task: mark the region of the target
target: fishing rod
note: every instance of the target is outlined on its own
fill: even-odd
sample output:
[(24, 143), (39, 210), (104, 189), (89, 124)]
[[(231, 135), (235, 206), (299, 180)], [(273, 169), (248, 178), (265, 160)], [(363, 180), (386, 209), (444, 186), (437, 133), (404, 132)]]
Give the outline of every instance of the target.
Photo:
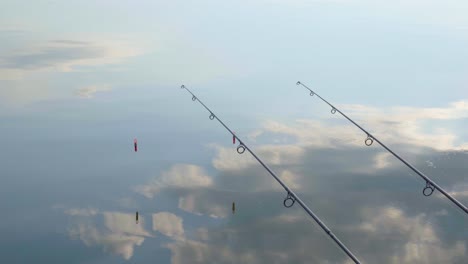
[(356, 264), (360, 264), (360, 262), (352, 253), (333, 233), (313, 212), (287, 185), (283, 183), (283, 182), (265, 163), (232, 131), (197, 97), (186, 87), (182, 84), (181, 89), (187, 90), (192, 96), (192, 101), (198, 101), (210, 114), (209, 119), (212, 120), (216, 119), (222, 126), (232, 134), (233, 138), (239, 140), (239, 145), (237, 148), (237, 152), (242, 155), (247, 149), (251, 154), (276, 180), (286, 191), (287, 195), (283, 202), (283, 205), (288, 208), (292, 207), (296, 201), (301, 205), (301, 206), (315, 221), (336, 243)]
[(439, 191), (460, 208), (466, 213), (468, 214), (468, 208), (465, 206), (433, 181), (427, 176), (421, 172), (404, 159), (390, 149), (384, 144), (380, 141), (374, 136), (351, 119), (338, 109), (311, 89), (299, 81), (295, 85), (301, 85), (305, 88), (310, 91), (310, 97), (315, 95), (320, 99), (331, 107), (331, 113), (334, 114), (337, 112), (339, 113), (349, 121), (352, 123), (367, 135), (367, 137), (364, 142), (366, 146), (371, 146), (375, 139), (380, 145), (384, 148), (422, 178), (426, 181), (426, 185), (422, 192), (425, 197), (431, 196), (435, 188)]

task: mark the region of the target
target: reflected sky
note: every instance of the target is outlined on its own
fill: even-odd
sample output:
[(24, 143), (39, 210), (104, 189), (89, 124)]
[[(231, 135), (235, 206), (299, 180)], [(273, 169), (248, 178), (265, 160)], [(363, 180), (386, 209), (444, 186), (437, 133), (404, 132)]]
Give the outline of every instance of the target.
[[(0, 152), (0, 235), (0, 263), (13, 263), (350, 263), (348, 258), (299, 206), (284, 208), (285, 191), (247, 152), (239, 156), (230, 136), (180, 85), (185, 84), (275, 171), (325, 223), (363, 263), (465, 263), (468, 258), (468, 217), (437, 191), (430, 197), (423, 197), (424, 181), (374, 142), (371, 147), (364, 146), (365, 135), (339, 115), (331, 115), (329, 107), (295, 83), (300, 80), (348, 114), (464, 204), (468, 206), (468, 52), (468, 20), (465, 15), (468, 7), (463, 1), (394, 3), (362, 1), (291, 1), (257, 0), (238, 4), (203, 1), (197, 3), (149, 1), (36, 1), (25, 11), (21, 1), (4, 1), (0, 14), (0, 132), (3, 140)], [(138, 138), (138, 152), (133, 151), (133, 139)], [(135, 211), (139, 211), (139, 223), (135, 221)]]

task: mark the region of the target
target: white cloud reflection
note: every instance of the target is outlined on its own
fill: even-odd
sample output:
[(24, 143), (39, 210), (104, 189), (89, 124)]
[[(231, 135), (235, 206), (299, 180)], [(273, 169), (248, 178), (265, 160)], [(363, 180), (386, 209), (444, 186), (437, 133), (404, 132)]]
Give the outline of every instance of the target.
[(65, 213), (81, 217), (75, 219), (74, 223), (69, 229), (69, 234), (72, 239), (80, 239), (87, 246), (92, 246), (101, 247), (105, 252), (119, 255), (128, 260), (133, 256), (135, 246), (140, 246), (146, 238), (155, 236), (144, 229), (145, 220), (143, 216), (139, 216), (139, 223), (135, 224), (135, 215), (131, 214), (116, 212), (103, 212), (100, 214), (104, 216), (104, 225), (105, 229), (99, 228), (95, 218), (97, 210), (93, 210), (90, 214), (88, 209), (75, 209), (65, 210)]
[(83, 36), (84, 41), (77, 39), (60, 40), (38, 41), (33, 44), (30, 43), (21, 49), (13, 50), (6, 54), (0, 57), (0, 73), (6, 70), (15, 71), (24, 74), (29, 74), (38, 71), (49, 71), (68, 72), (76, 70), (76, 67), (83, 66), (94, 66), (119, 63), (128, 58), (143, 54), (143, 49), (134, 45), (130, 39), (124, 40), (123, 39)]
[(93, 208), (71, 208), (65, 210), (65, 214), (67, 214), (73, 216), (93, 216), (97, 214), (98, 214), (99, 211), (97, 209)]
[(108, 85), (91, 85), (93, 86), (89, 86), (78, 89), (76, 93), (79, 97), (86, 98), (93, 98), (96, 93), (101, 92), (105, 92), (110, 91), (113, 89)]
[(182, 238), (184, 236), (183, 219), (179, 217), (172, 213), (166, 212), (161, 212), (152, 215), (153, 219), (153, 230), (158, 231), (167, 236), (176, 239)]
[(102, 247), (105, 252), (113, 254), (121, 255), (124, 259), (129, 260), (133, 255), (135, 246), (139, 246), (143, 243), (145, 239), (144, 237), (125, 234), (111, 233), (107, 233), (100, 231), (94, 226), (90, 224), (80, 223), (69, 229), (69, 234), (72, 238), (79, 239), (87, 246), (95, 246)]
[(176, 164), (167, 171), (163, 172), (160, 176), (154, 179), (149, 183), (145, 185), (136, 186), (134, 190), (148, 198), (153, 198), (161, 189), (168, 188), (193, 188), (206, 187), (211, 186), (213, 182), (212, 178), (206, 175), (203, 168), (195, 165), (185, 164)]
[[(107, 253), (119, 255), (126, 260), (132, 259), (136, 246), (141, 246), (147, 238), (152, 238), (156, 236), (145, 229), (146, 216), (139, 215), (139, 223), (136, 223), (134, 214), (118, 212), (105, 212), (99, 213), (99, 209), (79, 208), (71, 208), (69, 209), (64, 209), (64, 213), (75, 217), (68, 231), (69, 236), (73, 239), (80, 239), (86, 246), (93, 247), (101, 247)], [(153, 230), (157, 231), (171, 239), (185, 241), (185, 236), (182, 218), (170, 212), (159, 212), (150, 215), (150, 224)], [(103, 227), (99, 227), (100, 225), (98, 216), (103, 215)]]
[(180, 197), (178, 204), (179, 209), (189, 212), (196, 215), (207, 215), (213, 218), (223, 218), (227, 216), (229, 212), (229, 209), (226, 202), (222, 203), (218, 203), (206, 202), (206, 198), (202, 196), (193, 194), (187, 194), (187, 195)]
[(363, 223), (358, 227), (363, 230), (368, 237), (380, 238), (403, 237), (407, 239), (401, 239), (402, 243), (398, 245), (398, 250), (391, 258), (392, 263), (453, 263), (454, 260), (466, 255), (467, 247), (466, 241), (459, 240), (455, 242), (453, 247), (447, 247), (437, 236), (432, 223), (428, 222), (426, 216), (422, 214), (414, 216), (408, 216), (400, 209), (393, 207), (386, 207), (384, 208), (376, 208), (364, 210), (363, 214), (368, 216), (369, 221)]

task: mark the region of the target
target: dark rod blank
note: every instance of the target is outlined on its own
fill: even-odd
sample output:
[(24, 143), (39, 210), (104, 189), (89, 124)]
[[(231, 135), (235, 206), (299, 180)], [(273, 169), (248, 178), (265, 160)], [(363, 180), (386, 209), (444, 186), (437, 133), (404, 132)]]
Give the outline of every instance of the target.
[(200, 100), (187, 88), (183, 85), (180, 87), (187, 90), (192, 96), (192, 101), (198, 101), (210, 114), (209, 118), (212, 120), (216, 118), (217, 121), (227, 130), (231, 133), (233, 137), (239, 141), (239, 145), (237, 149), (238, 154), (242, 154), (247, 149), (251, 154), (276, 180), (287, 192), (287, 197), (285, 198), (283, 203), (285, 207), (290, 207), (297, 201), (301, 206), (315, 221), (336, 243), (356, 264), (360, 264), (360, 262), (353, 254), (332, 232), (312, 211), (290, 188), (284, 183), (281, 180), (261, 159), (257, 157), (255, 153), (236, 135)]
[(319, 95), (314, 91), (299, 81), (295, 84), (301, 85), (305, 88), (310, 91), (310, 96), (316, 95), (320, 99), (327, 104), (332, 108), (331, 113), (339, 112), (345, 118), (352, 123), (362, 131), (367, 134), (367, 138), (364, 143), (368, 146), (370, 146), (374, 140), (380, 144), (384, 148), (408, 167), (426, 181), (426, 185), (422, 193), (426, 196), (430, 196), (434, 190), (434, 188), (440, 191), (444, 195), (451, 201), (460, 208), (466, 213), (468, 214), (468, 208), (465, 206), (433, 181), (427, 176), (421, 172), (404, 159), (390, 149), (384, 144), (380, 141), (374, 136), (363, 128), (326, 100)]

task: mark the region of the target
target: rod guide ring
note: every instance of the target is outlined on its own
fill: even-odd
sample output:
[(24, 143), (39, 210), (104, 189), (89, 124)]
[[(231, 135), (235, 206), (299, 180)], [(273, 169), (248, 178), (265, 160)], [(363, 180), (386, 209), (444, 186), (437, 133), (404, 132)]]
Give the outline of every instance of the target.
[(292, 194), (288, 193), (286, 198), (284, 199), (283, 204), (286, 208), (289, 208), (293, 206), (295, 202), (295, 199), (290, 195)]
[(433, 185), (428, 182), (426, 182), (426, 186), (423, 190), (423, 192), (422, 190), (424, 196), (429, 197), (427, 196), (431, 196), (434, 191), (435, 187)]
[(372, 145), (374, 140), (373, 139), (373, 138), (368, 135), (368, 136), (365, 141), (365, 145), (367, 146), (371, 146)]
[(240, 154), (243, 154), (245, 151), (245, 147), (243, 145), (239, 145), (237, 148), (237, 152)]

